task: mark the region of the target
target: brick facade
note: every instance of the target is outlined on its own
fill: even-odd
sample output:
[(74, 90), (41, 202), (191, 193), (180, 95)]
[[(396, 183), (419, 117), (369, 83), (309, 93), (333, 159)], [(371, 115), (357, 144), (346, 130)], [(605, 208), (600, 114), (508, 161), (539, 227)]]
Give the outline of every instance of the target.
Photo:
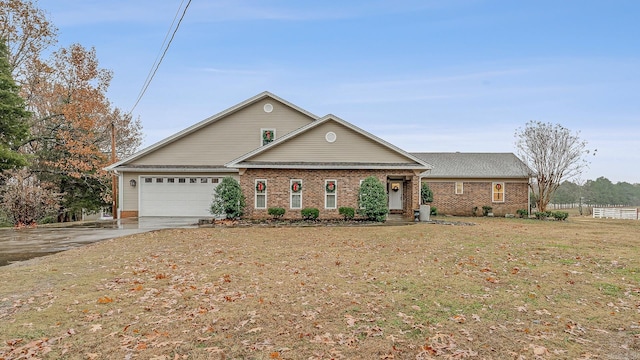
[[(349, 207), (358, 208), (358, 196), (360, 181), (370, 176), (377, 177), (386, 187), (389, 177), (398, 178), (404, 178), (403, 199), (404, 214), (412, 215), (413, 209), (418, 207), (419, 202), (419, 178), (412, 170), (399, 170), (395, 171), (383, 170), (317, 170), (295, 169), (246, 169), (243, 174), (241, 170), (240, 183), (242, 190), (246, 197), (246, 205), (245, 217), (252, 218), (265, 218), (269, 217), (267, 210), (270, 207), (281, 207), (286, 210), (284, 218), (291, 219), (301, 219), (300, 209), (290, 209), (290, 179), (302, 179), (302, 208), (311, 207), (320, 209), (320, 219), (342, 218), (338, 211), (339, 207)], [(255, 183), (256, 179), (265, 179), (267, 183), (267, 209), (255, 209)], [(325, 180), (337, 180), (337, 205), (335, 209), (325, 209)]]
[[(477, 206), (478, 210), (477, 215), (482, 215), (482, 206), (491, 206), (495, 216), (503, 216), (506, 214), (515, 214), (518, 209), (528, 209), (528, 197), (529, 191), (527, 182), (508, 180), (485, 180), (463, 181), (463, 194), (455, 194), (455, 185), (456, 181), (442, 181), (422, 179), (428, 184), (434, 195), (434, 199), (430, 206), (436, 207), (439, 214), (463, 216), (468, 216), (473, 215), (473, 208)], [(504, 202), (492, 202), (492, 185), (496, 182), (500, 182), (504, 183)]]

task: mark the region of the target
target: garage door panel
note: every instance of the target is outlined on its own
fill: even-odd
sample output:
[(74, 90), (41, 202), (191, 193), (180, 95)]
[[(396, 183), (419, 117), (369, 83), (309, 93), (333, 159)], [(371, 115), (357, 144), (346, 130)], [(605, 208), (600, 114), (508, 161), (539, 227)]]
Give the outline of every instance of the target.
[[(140, 186), (139, 193), (139, 212), (140, 216), (176, 216), (205, 217), (212, 216), (209, 211), (213, 197), (215, 188), (218, 184), (218, 179), (210, 177), (204, 177), (207, 182), (202, 182), (203, 177), (190, 176), (180, 177), (186, 180), (180, 183), (178, 177), (174, 177), (172, 182), (166, 177), (156, 176), (142, 177), (139, 182)], [(163, 179), (159, 183), (158, 178)], [(193, 183), (191, 179), (196, 179)]]

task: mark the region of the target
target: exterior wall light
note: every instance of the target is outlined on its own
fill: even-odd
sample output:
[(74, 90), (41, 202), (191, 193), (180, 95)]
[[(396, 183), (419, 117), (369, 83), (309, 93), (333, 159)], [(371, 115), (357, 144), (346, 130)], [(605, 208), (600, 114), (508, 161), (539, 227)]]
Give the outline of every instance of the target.
[(131, 187), (136, 187), (136, 181), (135, 179), (131, 179), (130, 182), (129, 181)]

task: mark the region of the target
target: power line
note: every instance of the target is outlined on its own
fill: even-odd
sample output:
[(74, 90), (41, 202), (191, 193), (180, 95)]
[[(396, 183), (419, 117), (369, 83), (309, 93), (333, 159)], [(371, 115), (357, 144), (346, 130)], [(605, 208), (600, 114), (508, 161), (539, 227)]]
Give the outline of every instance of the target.
[[(190, 5), (192, 0), (189, 0), (185, 7), (179, 20), (163, 52), (158, 61), (158, 57), (153, 65), (137, 98), (134, 104), (129, 113), (132, 113), (144, 95), (155, 75), (167, 52), (179, 28), (181, 23), (185, 16), (187, 10)], [(179, 13), (180, 8), (182, 8), (183, 0), (180, 5), (172, 23), (163, 42), (163, 46), (167, 42), (167, 38), (172, 28), (176, 18)]]

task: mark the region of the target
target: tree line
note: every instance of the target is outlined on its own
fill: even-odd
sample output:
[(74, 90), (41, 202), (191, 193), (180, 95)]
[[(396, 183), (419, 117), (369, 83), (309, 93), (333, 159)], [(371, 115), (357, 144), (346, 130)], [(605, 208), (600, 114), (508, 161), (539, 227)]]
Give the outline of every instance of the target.
[(112, 162), (112, 131), (116, 137), (115, 158), (122, 158), (131, 154), (141, 145), (142, 137), (140, 120), (112, 104), (106, 96), (113, 75), (111, 71), (100, 67), (96, 50), (76, 43), (64, 48), (57, 47), (57, 29), (49, 20), (43, 10), (30, 0), (0, 0), (0, 176), (0, 215), (13, 223), (31, 223), (47, 215), (57, 221), (70, 221), (78, 218), (83, 210), (96, 211), (112, 203), (111, 177), (102, 169)]
[(604, 177), (600, 177), (595, 180), (589, 180), (584, 183), (567, 181), (562, 182), (552, 198), (552, 202), (556, 204), (562, 204), (581, 203), (591, 205), (613, 205), (640, 206), (640, 183), (633, 184), (626, 182), (613, 183), (608, 179)]

